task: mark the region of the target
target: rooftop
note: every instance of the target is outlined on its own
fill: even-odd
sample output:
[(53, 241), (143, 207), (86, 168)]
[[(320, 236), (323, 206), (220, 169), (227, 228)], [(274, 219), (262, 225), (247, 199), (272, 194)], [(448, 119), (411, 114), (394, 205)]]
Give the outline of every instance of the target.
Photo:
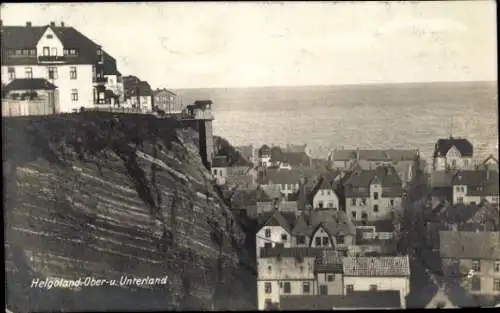
[(409, 260), (408, 256), (399, 256), (391, 257), (387, 256), (381, 257), (351, 257), (343, 257), (343, 271), (345, 276), (368, 276), (401, 277), (401, 276), (405, 277), (410, 276)]
[(33, 78), (31, 79), (15, 79), (5, 86), (2, 91), (7, 92), (21, 90), (53, 90), (57, 88), (56, 86), (45, 79), (41, 78)]
[(440, 231), (439, 235), (440, 239), (440, 253), (442, 258), (492, 259), (500, 259), (500, 232), (478, 232), (456, 231)]
[(473, 157), (473, 147), (471, 143), (467, 139), (463, 138), (457, 138), (451, 137), (444, 139), (438, 139), (438, 140), (435, 146), (434, 153), (434, 157), (444, 157), (453, 146), (457, 148), (457, 149), (463, 157)]

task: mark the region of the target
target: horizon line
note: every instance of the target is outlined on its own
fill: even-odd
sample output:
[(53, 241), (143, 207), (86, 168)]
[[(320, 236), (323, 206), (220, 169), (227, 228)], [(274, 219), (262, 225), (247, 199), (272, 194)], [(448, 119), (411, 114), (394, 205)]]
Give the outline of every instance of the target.
[(184, 90), (207, 89), (238, 89), (261, 88), (298, 88), (305, 87), (303, 88), (312, 87), (333, 87), (340, 86), (338, 87), (360, 86), (393, 85), (411, 85), (446, 84), (487, 84), (485, 83), (492, 84), (490, 83), (498, 84), (498, 80), (474, 80), (470, 81), (427, 81), (405, 82), (384, 82), (362, 83), (331, 84), (312, 84), (290, 85), (261, 85), (239, 86), (223, 86), (201, 87), (171, 87), (166, 89), (175, 90)]

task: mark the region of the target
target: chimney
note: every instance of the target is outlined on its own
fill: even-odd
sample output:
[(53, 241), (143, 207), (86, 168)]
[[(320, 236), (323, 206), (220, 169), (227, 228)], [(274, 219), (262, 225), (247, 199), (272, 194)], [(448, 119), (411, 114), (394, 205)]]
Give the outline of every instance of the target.
[(31, 21), (27, 21), (26, 23), (26, 27), (31, 27), (32, 26), (32, 22)]
[(360, 156), (359, 149), (358, 147), (356, 150), (356, 160), (359, 161)]
[(55, 27), (55, 22), (53, 21), (51, 21), (50, 24), (51, 27)]

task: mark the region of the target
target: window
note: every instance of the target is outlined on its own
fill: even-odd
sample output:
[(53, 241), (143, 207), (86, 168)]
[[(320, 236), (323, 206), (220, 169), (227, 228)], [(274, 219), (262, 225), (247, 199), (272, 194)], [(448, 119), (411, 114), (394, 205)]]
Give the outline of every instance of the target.
[(346, 293), (352, 293), (354, 290), (354, 285), (350, 284), (347, 284), (346, 287)]
[(357, 218), (357, 213), (358, 212), (354, 211), (352, 213), (352, 218), (355, 219)]
[(500, 291), (500, 279), (494, 279), (493, 286), (494, 291)]
[(328, 295), (328, 286), (326, 285), (320, 285), (320, 295)]
[(460, 204), (464, 203), (463, 202), (463, 197), (457, 197), (457, 202)]
[(22, 51), (23, 50), (19, 49), (15, 51), (15, 54), (18, 55), (22, 55)]
[(310, 293), (310, 283), (308, 282), (303, 282), (303, 293), (306, 294)]
[(324, 204), (323, 201), (319, 201), (318, 205), (320, 209), (322, 209)]
[(471, 290), (476, 291), (480, 291), (481, 289), (481, 281), (479, 277), (475, 276), (472, 279), (471, 286)]
[(331, 195), (331, 191), (329, 190), (327, 190), (327, 195), (330, 196)]
[(366, 198), (362, 198), (362, 204), (365, 205), (366, 205)]
[(9, 67), (8, 70), (8, 74), (9, 80), (14, 80), (15, 78), (15, 68), (13, 67)]
[(78, 101), (78, 90), (76, 89), (72, 89), (71, 92), (71, 100), (74, 101)]
[(345, 239), (344, 236), (338, 236), (337, 239), (337, 244), (343, 244), (345, 243)]
[(31, 55), (35, 56), (36, 54), (36, 49), (31, 49), (30, 51), (30, 55)]
[(327, 281), (329, 282), (333, 282), (334, 280), (334, 275), (329, 274), (328, 276), (327, 274)]
[(367, 213), (366, 212), (362, 212), (362, 217), (361, 215), (362, 219), (366, 220), (364, 219), (367, 219)]
[(70, 68), (70, 79), (77, 79), (77, 68), (78, 67), (74, 66)]
[(265, 244), (264, 242), (264, 247), (267, 248), (272, 248), (272, 243), (268, 242), (266, 242)]
[(333, 208), (333, 202), (329, 202), (328, 204), (328, 208)]
[(445, 302), (443, 301), (439, 301), (437, 302), (436, 303), (436, 308), (444, 308), (445, 306)]
[(48, 47), (43, 47), (43, 56), (49, 56), (50, 54), (50, 48)]
[(282, 240), (285, 241), (287, 240), (287, 234), (282, 234), (281, 237)]
[(213, 172), (214, 175), (217, 175), (217, 169), (214, 169)]
[(374, 198), (374, 200), (378, 200), (378, 192), (374, 192), (373, 196)]
[(472, 270), (474, 270), (476, 272), (480, 272), (481, 268), (480, 267), (480, 261), (478, 260), (473, 260), (472, 263)]
[(47, 34), (46, 38), (48, 39), (52, 39), (53, 37), (53, 35), (51, 34)]
[(369, 290), (372, 291), (377, 291), (377, 285), (373, 284), (371, 286), (370, 284)]
[(297, 239), (297, 244), (300, 245), (306, 244), (305, 243), (305, 237), (303, 236), (297, 236), (296, 241)]
[(373, 207), (373, 211), (376, 212), (378, 212), (379, 211), (378, 206), (379, 205), (374, 205)]
[(266, 294), (270, 294), (272, 291), (272, 284), (268, 282), (266, 282), (265, 285), (265, 292)]
[(32, 67), (31, 69), (31, 67), (26, 67), (25, 70), (25, 78), (30, 79), (34, 78), (33, 77)]
[(272, 267), (270, 264), (268, 267), (268, 272), (271, 273), (272, 271)]
[(315, 245), (317, 246), (321, 246), (321, 237), (316, 237), (315, 240)]
[(70, 49), (69, 52), (70, 55), (76, 55), (77, 53), (76, 54), (76, 49)]
[(496, 272), (500, 272), (500, 261), (496, 261), (494, 265), (494, 271)]
[(265, 229), (265, 237), (267, 238), (271, 237), (271, 230), (269, 229)]
[(356, 205), (356, 198), (352, 198), (351, 200), (351, 204), (354, 205)]
[(464, 166), (467, 167), (468, 165), (468, 160), (466, 159), (462, 162), (464, 162)]
[(390, 206), (394, 206), (394, 199), (391, 199), (390, 202)]
[(324, 237), (322, 238), (323, 240), (322, 239), (323, 246), (328, 246), (329, 242), (329, 238), (328, 237)]
[(49, 67), (48, 70), (48, 78), (51, 79), (57, 79), (57, 68), (55, 67)]
[(290, 282), (284, 282), (284, 285), (283, 289), (284, 293), (291, 293), (291, 286)]

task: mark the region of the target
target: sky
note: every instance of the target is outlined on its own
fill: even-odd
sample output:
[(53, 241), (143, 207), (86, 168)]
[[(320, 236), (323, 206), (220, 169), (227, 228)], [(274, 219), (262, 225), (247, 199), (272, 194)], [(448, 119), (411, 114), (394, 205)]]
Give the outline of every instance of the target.
[(191, 2), (147, 3), (27, 4), (3, 3), (0, 12), (3, 25), (25, 25), (26, 21), (31, 21), (33, 25), (46, 25), (53, 21), (74, 27), (100, 45), (117, 60), (119, 69), (125, 75), (135, 75), (149, 82), (152, 87), (181, 88), (318, 85), (455, 81), (497, 81), (496, 2), (476, 0), (472, 1), (342, 2), (229, 2), (197, 3)]

